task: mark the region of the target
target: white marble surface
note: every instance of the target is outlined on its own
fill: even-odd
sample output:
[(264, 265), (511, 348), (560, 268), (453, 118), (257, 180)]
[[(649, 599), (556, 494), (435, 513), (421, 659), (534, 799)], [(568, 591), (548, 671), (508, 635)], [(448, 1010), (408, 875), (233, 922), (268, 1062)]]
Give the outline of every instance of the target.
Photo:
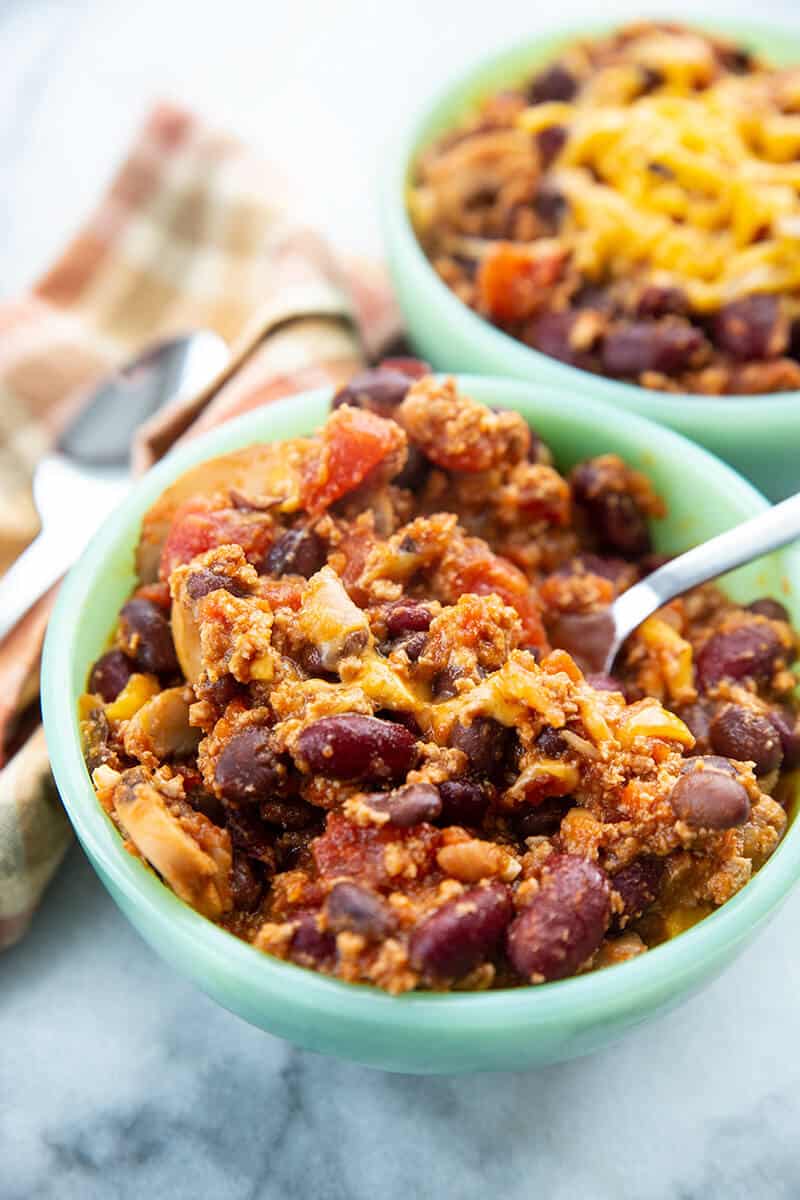
[[(26, 942), (0, 959), (0, 1200), (91, 1200), (297, 1198), (504, 1197), (593, 1200), (755, 1200), (799, 1196), (800, 1055), (795, 1017), (800, 981), (800, 893), (792, 899), (758, 941), (720, 981), (680, 1010), (592, 1059), (531, 1073), (455, 1080), (387, 1076), (298, 1052), (223, 1012), (153, 956), (115, 909), (76, 847), (50, 891)], [(439, 0), (391, 5), (360, 0), (187, 4), (150, 0), (0, 0), (0, 224), (3, 241), (2, 294), (10, 294), (34, 276), (79, 221), (151, 98), (165, 94), (199, 107), (265, 148), (302, 187), (306, 212), (349, 248), (374, 252), (379, 246), (372, 191), (382, 144), (431, 86), (438, 62), (460, 63), (533, 28), (544, 10), (521, 0), (488, 6), (467, 0)], [(761, 18), (800, 19), (795, 0), (759, 4)], [(590, 8), (577, 0), (564, 0), (546, 19), (576, 20)], [(602, 14), (629, 14), (656, 6), (605, 3)], [(705, 3), (705, 13), (725, 13), (724, 3)]]

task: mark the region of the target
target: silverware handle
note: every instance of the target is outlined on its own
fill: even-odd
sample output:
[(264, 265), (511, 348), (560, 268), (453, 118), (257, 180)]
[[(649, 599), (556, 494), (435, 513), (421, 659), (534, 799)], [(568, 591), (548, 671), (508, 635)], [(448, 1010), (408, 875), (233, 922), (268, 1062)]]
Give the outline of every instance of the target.
[(0, 580), (0, 642), (4, 638), (31, 607), (61, 576), (71, 564), (71, 547), (66, 547), (52, 534), (43, 531), (20, 555)]
[(614, 605), (617, 646), (653, 611), (690, 589), (784, 546), (800, 537), (800, 492), (754, 517), (671, 560), (621, 595)]

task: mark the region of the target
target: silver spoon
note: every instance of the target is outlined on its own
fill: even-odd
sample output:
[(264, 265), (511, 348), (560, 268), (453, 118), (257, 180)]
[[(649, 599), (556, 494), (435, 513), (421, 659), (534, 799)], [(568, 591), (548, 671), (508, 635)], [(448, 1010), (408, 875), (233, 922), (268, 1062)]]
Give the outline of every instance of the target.
[(91, 535), (131, 488), (130, 453), (132, 439), (138, 427), (166, 404), (181, 401), (203, 389), (229, 361), (227, 345), (216, 333), (202, 330), (166, 341), (154, 346), (105, 379), (90, 393), (88, 400), (52, 449), (37, 465), (33, 479), (33, 492), (42, 530), (0, 580), (0, 640), (76, 560)]
[(607, 610), (582, 617), (578, 616), (564, 622), (564, 645), (587, 672), (611, 673), (617, 655), (628, 636), (650, 615), (665, 604), (696, 586), (710, 581), (727, 572), (784, 546), (800, 537), (800, 492), (756, 516), (673, 559), (621, 594)]

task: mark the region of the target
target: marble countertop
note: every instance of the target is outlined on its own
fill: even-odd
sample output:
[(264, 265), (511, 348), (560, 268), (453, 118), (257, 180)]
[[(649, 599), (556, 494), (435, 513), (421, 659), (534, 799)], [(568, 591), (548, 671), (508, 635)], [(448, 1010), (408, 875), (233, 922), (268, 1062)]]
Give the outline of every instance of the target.
[[(527, 1073), (459, 1078), (389, 1076), (301, 1052), (246, 1025), (208, 1000), (156, 958), (121, 917), (76, 846), (50, 890), (25, 942), (0, 958), (0, 1200), (195, 1199), (432, 1197), (573, 1200), (778, 1200), (799, 1195), (800, 1052), (794, 1020), (800, 986), (799, 893), (723, 978), (675, 1013), (635, 1032), (618, 1046), (589, 1059)], [(39, 272), (87, 210), (150, 100), (164, 94), (201, 109), (263, 147), (302, 188), (307, 215), (349, 250), (377, 252), (373, 187), (382, 145), (433, 85), (439, 62), (467, 62), (486, 48), (532, 31), (536, 9), (518, 0), (487, 8), (475, 0), (426, 0), (397, 7), (360, 0), (302, 0), (294, 5), (185, 3), (174, 0), (3, 0), (0, 11), (0, 201), (4, 255), (0, 291), (11, 295)], [(760, 19), (800, 20), (794, 0), (759, 4)], [(591, 10), (582, 0), (561, 0), (558, 19), (573, 23)], [(604, 17), (653, 10), (664, 4), (604, 3)], [(707, 0), (703, 12), (716, 15), (735, 8)]]

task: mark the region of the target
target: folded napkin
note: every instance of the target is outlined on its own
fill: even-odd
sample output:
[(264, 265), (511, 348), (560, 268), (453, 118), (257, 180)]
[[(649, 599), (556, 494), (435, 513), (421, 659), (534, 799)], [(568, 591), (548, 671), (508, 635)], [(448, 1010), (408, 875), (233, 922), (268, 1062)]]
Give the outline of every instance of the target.
[[(42, 280), (23, 299), (0, 306), (0, 572), (6, 569), (39, 529), (30, 487), (32, 468), (95, 381), (154, 341), (198, 327), (214, 328), (231, 347), (230, 365), (202, 394), (164, 412), (140, 430), (134, 450), (135, 469), (144, 470), (175, 443), (276, 398), (324, 384), (339, 384), (396, 337), (400, 326), (381, 272), (371, 264), (338, 262), (320, 237), (291, 220), (291, 197), (275, 174), (235, 139), (210, 129), (193, 115), (162, 104), (149, 117), (95, 213)], [(21, 938), (70, 841), (69, 826), (52, 782), (38, 712), (38, 674), (42, 639), (53, 594), (38, 604), (0, 646), (0, 950)]]

